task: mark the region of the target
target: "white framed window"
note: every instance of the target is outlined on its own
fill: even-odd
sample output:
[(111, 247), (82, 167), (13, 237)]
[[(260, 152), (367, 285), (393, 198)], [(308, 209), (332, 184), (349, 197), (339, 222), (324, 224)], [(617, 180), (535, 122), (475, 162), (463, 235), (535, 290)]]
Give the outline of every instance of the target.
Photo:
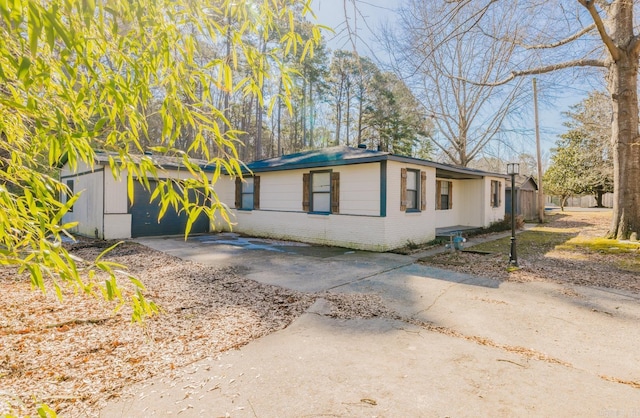
[(327, 171), (322, 172), (311, 172), (311, 212), (330, 213), (331, 211), (331, 172)]
[(406, 202), (406, 210), (419, 210), (419, 183), (420, 178), (418, 170), (407, 169), (406, 190), (406, 196), (405, 194)]
[(248, 176), (243, 179), (236, 177), (235, 204), (236, 209), (249, 210), (256, 210), (260, 209), (260, 176)]
[(437, 180), (436, 183), (436, 210), (447, 210), (452, 209), (452, 189), (453, 184), (451, 181)]
[(242, 183), (241, 190), (241, 209), (254, 209), (254, 178), (250, 177), (245, 179)]

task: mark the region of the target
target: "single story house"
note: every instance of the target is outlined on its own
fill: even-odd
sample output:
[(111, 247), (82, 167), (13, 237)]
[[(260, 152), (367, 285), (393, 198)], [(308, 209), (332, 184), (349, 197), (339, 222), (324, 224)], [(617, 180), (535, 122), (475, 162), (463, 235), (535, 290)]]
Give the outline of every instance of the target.
[[(134, 198), (132, 203), (128, 197), (127, 172), (123, 171), (119, 179), (115, 179), (109, 163), (110, 153), (96, 152), (94, 160), (94, 167), (79, 161), (77, 170), (72, 171), (67, 160), (60, 162), (60, 178), (71, 191), (83, 192), (72, 208), (63, 218), (64, 223), (77, 221), (78, 225), (70, 231), (80, 235), (104, 239), (123, 239), (147, 236), (184, 234), (188, 217), (182, 212), (176, 212), (171, 206), (159, 222), (158, 218), (160, 207), (157, 200), (150, 202), (151, 193), (156, 187), (155, 182), (150, 180), (151, 191), (147, 190), (138, 182), (134, 182)], [(182, 165), (178, 159), (152, 155), (145, 155), (161, 168), (158, 172), (160, 178), (186, 179), (192, 176)], [(210, 231), (211, 221), (205, 216), (200, 216), (192, 226), (191, 233), (205, 233)], [(205, 161), (198, 161), (204, 167)], [(63, 202), (66, 197), (62, 196)]]
[[(515, 180), (515, 201), (516, 199), (515, 213), (521, 216), (526, 220), (538, 219), (538, 207), (537, 198), (538, 188), (537, 183), (533, 177), (527, 176), (516, 175)], [(511, 214), (511, 181), (508, 179), (505, 191), (506, 192), (505, 199), (505, 214)]]
[(235, 223), (232, 227), (216, 222), (216, 230), (232, 230), (247, 235), (300, 241), (374, 251), (386, 251), (413, 243), (423, 243), (435, 239), (437, 229), (455, 226), (484, 227), (505, 218), (504, 195), (506, 175), (487, 172), (367, 149), (340, 146), (308, 151), (258, 161), (248, 164), (245, 179), (233, 178), (220, 179), (216, 187), (220, 199), (228, 204), (235, 216)]
[[(191, 233), (208, 233), (214, 225), (216, 231), (230, 230), (254, 236), (293, 240), (367, 250), (384, 251), (403, 246), (410, 242), (419, 243), (435, 239), (437, 228), (460, 227), (485, 227), (504, 218), (504, 195), (506, 175), (492, 173), (372, 150), (340, 146), (297, 153), (254, 162), (247, 165), (243, 181), (236, 177), (222, 176), (215, 185), (220, 200), (228, 205), (235, 220), (231, 226), (218, 219), (213, 221), (203, 216), (193, 225)], [(149, 202), (154, 186), (152, 181), (150, 192), (134, 181), (134, 202), (128, 199), (126, 171), (116, 180), (109, 165), (110, 154), (96, 152), (93, 168), (80, 162), (77, 171), (72, 171), (66, 161), (61, 164), (61, 179), (73, 191), (82, 191), (82, 195), (62, 220), (66, 222), (78, 221), (73, 233), (104, 239), (124, 239), (146, 236), (183, 234), (187, 220), (185, 215), (170, 208), (159, 222), (159, 201)], [(185, 179), (192, 176), (177, 159), (154, 155), (149, 157), (158, 165), (161, 178)], [(204, 161), (199, 161), (200, 166), (212, 171), (214, 167), (207, 167)]]

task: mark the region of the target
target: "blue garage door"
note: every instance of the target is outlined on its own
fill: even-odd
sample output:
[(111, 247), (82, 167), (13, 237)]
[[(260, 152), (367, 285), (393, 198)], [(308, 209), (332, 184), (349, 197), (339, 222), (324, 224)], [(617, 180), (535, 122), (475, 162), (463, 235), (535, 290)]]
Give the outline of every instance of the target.
[[(184, 234), (188, 218), (184, 211), (179, 214), (170, 206), (159, 222), (158, 217), (160, 210), (158, 198), (150, 203), (150, 197), (153, 190), (155, 190), (156, 182), (150, 182), (151, 188), (151, 192), (145, 189), (143, 186), (136, 182), (134, 185), (134, 201), (129, 210), (132, 216), (131, 223), (131, 237), (137, 237), (167, 235), (175, 235)], [(202, 233), (209, 232), (209, 220), (207, 216), (202, 214), (192, 226), (191, 233)]]

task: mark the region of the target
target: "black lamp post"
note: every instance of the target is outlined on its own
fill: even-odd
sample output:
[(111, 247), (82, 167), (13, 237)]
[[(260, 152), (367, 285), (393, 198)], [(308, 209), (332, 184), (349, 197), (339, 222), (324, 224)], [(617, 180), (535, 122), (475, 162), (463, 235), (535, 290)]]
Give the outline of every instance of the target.
[(508, 163), (507, 166), (507, 172), (511, 177), (511, 246), (509, 260), (509, 265), (511, 266), (518, 267), (517, 255), (516, 248), (516, 207), (515, 209), (516, 203), (515, 177), (519, 172), (519, 163)]

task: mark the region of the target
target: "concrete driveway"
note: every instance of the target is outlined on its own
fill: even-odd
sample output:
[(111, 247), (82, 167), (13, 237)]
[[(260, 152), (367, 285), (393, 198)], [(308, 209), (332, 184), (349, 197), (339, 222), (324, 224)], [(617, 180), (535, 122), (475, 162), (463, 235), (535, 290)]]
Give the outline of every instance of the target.
[(287, 328), (213, 360), (207, 360), (194, 364), (180, 381), (151, 380), (137, 387), (138, 397), (110, 403), (101, 416), (146, 416), (157, 415), (259, 417), (346, 416), (424, 417), (439, 416), (569, 416), (640, 417), (640, 296), (636, 294), (546, 283), (511, 283), (479, 278), (415, 264), (411, 257), (251, 239), (227, 235), (180, 238), (140, 240), (145, 244), (183, 258), (217, 266), (236, 264), (247, 278), (309, 292), (322, 291), (376, 293), (399, 315), (395, 318), (338, 320), (328, 316), (327, 302), (320, 298), (310, 310)]

